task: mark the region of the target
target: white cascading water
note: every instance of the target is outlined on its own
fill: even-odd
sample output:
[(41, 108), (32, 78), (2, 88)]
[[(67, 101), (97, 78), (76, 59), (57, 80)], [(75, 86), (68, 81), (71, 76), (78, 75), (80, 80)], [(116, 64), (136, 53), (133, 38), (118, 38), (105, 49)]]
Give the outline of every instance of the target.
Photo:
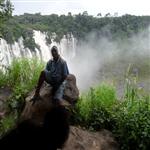
[(13, 59), (16, 58), (24, 57), (31, 58), (36, 56), (37, 58), (41, 59), (46, 62), (51, 58), (51, 55), (50, 50), (53, 45), (57, 46), (60, 51), (61, 56), (65, 58), (67, 61), (71, 61), (72, 58), (75, 57), (76, 53), (76, 40), (71, 33), (71, 35), (64, 36), (61, 40), (60, 43), (56, 43), (52, 38), (52, 42), (49, 46), (46, 42), (46, 33), (42, 33), (41, 31), (34, 31), (34, 35), (35, 43), (39, 45), (40, 46), (40, 50), (39, 51), (36, 47), (35, 52), (27, 48), (24, 48), (22, 36), (18, 41), (19, 42), (13, 42), (15, 43), (11, 45), (7, 43), (4, 39), (0, 39), (0, 67), (10, 65)]
[(30, 58), (32, 57), (32, 53), (28, 48), (24, 48), (23, 43), (23, 39), (21, 38), (17, 40), (19, 41), (17, 42), (13, 42), (15, 43), (11, 45), (7, 43), (4, 39), (0, 39), (0, 64), (1, 62), (0, 66), (6, 66), (10, 65), (13, 59), (13, 58), (26, 57)]

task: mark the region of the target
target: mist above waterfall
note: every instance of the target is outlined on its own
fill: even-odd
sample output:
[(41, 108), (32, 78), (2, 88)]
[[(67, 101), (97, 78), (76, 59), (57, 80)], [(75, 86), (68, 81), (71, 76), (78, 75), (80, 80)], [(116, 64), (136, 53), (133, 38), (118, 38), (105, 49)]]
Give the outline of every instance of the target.
[(85, 41), (80, 41), (80, 45), (77, 46), (77, 50), (76, 57), (70, 61), (69, 60), (69, 65), (71, 72), (73, 72), (77, 77), (78, 84), (80, 88), (80, 89), (85, 90), (92, 86), (96, 84), (99, 84), (105, 80), (108, 80), (112, 82), (112, 78), (116, 78), (120, 76), (119, 80), (125, 76), (128, 65), (131, 64), (133, 71), (135, 68), (138, 70), (138, 74), (142, 76), (142, 74), (149, 74), (150, 76), (150, 28), (149, 28), (127, 39), (119, 40), (121, 39), (115, 40), (104, 37), (97, 38), (97, 36), (96, 32), (92, 32), (87, 36)]

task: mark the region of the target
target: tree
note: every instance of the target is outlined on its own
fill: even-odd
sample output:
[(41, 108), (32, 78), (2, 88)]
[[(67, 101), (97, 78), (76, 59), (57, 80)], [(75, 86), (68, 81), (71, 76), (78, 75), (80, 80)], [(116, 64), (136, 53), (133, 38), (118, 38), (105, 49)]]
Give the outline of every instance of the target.
[(112, 14), (109, 13), (105, 14), (105, 17), (110, 17), (111, 15)]
[(85, 11), (81, 14), (84, 16), (88, 16), (88, 13), (89, 12)]
[(10, 1), (11, 0), (0, 0), (0, 29), (1, 27), (5, 21), (11, 17), (13, 9), (13, 7)]
[(102, 14), (100, 13), (97, 14), (98, 17), (102, 17)]
[(70, 12), (68, 12), (68, 16), (72, 16), (72, 13)]

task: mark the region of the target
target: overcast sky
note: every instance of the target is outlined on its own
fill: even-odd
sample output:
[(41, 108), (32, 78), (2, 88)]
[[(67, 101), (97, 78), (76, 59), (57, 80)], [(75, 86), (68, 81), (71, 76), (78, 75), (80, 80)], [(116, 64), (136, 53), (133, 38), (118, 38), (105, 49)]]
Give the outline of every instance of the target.
[(117, 12), (119, 16), (124, 14), (139, 15), (150, 15), (150, 4), (149, 0), (11, 0), (11, 1), (14, 6), (14, 10), (13, 14), (15, 15), (19, 15), (25, 13), (36, 13), (40, 12), (42, 14), (53, 14), (51, 13), (60, 14), (67, 14), (68, 12), (72, 12), (72, 14), (76, 14), (81, 13), (84, 11), (88, 11), (88, 14), (92, 15), (96, 15), (101, 12), (103, 16), (107, 13), (111, 13), (112, 15)]

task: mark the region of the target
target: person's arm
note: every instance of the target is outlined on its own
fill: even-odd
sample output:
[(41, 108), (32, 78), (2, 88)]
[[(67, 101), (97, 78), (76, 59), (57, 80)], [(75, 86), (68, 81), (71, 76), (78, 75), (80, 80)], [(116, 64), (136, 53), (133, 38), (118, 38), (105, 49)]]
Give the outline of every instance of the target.
[(66, 61), (63, 63), (63, 79), (65, 80), (69, 73), (69, 71)]
[(48, 61), (45, 68), (46, 71), (50, 71), (50, 69), (51, 65), (50, 67), (51, 62), (49, 61)]

